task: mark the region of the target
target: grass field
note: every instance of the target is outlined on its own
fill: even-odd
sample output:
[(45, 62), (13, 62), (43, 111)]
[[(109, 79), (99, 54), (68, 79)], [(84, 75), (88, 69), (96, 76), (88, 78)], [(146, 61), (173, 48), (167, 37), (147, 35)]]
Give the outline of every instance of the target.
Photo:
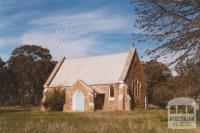
[(198, 115), (198, 127), (194, 130), (173, 130), (167, 128), (167, 110), (137, 110), (130, 112), (106, 112), (84, 113), (74, 113), (52, 112), (42, 112), (38, 110), (40, 109), (34, 108), (22, 108), (4, 107), (0, 107), (0, 133), (87, 133), (119, 133), (128, 132), (137, 133), (176, 133), (189, 132), (194, 133), (192, 132), (199, 133), (200, 131), (200, 127), (199, 112)]

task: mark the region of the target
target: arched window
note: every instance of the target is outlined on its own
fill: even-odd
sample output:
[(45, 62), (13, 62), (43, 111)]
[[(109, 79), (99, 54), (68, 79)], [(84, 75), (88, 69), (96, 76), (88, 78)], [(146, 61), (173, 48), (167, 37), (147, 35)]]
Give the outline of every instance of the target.
[(139, 98), (140, 96), (140, 92), (141, 94), (140, 90), (141, 92), (141, 82), (138, 80), (133, 80), (132, 83), (134, 96), (135, 98)]
[(135, 98), (137, 97), (136, 93), (137, 95), (137, 80), (133, 80), (132, 82), (133, 94)]
[(137, 93), (137, 98), (140, 98), (140, 95), (141, 91), (140, 93), (141, 87), (141, 82), (139, 80), (137, 83), (137, 90), (138, 88)]
[(109, 98), (114, 98), (114, 87), (111, 85), (109, 88)]

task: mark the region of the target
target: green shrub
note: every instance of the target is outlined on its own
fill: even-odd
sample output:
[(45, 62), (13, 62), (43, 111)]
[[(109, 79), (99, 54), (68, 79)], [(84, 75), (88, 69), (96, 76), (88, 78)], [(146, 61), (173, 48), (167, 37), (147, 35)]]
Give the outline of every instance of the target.
[(46, 95), (46, 99), (43, 103), (43, 105), (47, 110), (56, 111), (61, 111), (63, 110), (63, 106), (65, 102), (65, 95), (64, 90), (53, 89), (53, 90), (49, 92), (48, 91)]

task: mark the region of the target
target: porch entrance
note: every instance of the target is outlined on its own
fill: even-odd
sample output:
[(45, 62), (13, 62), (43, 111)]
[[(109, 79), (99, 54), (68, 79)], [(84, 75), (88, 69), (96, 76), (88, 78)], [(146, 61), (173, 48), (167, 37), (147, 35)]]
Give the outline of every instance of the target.
[(104, 104), (105, 94), (96, 94), (95, 101), (95, 110), (99, 110), (103, 109)]

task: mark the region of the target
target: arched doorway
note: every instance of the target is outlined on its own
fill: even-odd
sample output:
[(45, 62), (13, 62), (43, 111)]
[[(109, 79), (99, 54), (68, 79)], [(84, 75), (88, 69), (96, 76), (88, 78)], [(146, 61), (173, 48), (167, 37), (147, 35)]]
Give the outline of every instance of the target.
[(80, 91), (76, 91), (73, 96), (73, 102), (72, 103), (73, 111), (84, 111), (84, 96), (82, 92)]

